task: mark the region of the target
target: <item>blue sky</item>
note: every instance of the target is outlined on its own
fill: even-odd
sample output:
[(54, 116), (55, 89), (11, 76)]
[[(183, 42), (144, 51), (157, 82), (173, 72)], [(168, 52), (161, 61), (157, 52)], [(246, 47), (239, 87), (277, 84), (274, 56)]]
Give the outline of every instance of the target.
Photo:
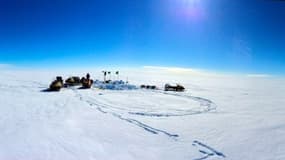
[(76, 67), (121, 66), (169, 66), (197, 68), (231, 72), (248, 72), (278, 74), (285, 74), (285, 1), (263, 0), (242, 0), (238, 1), (218, 0), (86, 0), (0, 0), (0, 64), (10, 64), (22, 67), (51, 67), (58, 66), (67, 67), (71, 66)]

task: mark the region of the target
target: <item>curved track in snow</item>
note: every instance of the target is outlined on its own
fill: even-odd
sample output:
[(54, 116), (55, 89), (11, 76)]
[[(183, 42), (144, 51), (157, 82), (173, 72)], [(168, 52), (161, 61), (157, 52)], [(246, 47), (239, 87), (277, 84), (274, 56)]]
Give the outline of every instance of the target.
[[(129, 116), (137, 116), (160, 117), (184, 116), (206, 113), (217, 109), (217, 105), (210, 100), (205, 98), (192, 96), (179, 93), (174, 93), (156, 90), (157, 91), (151, 91), (147, 90), (142, 92), (146, 92), (177, 97), (193, 101), (199, 103), (200, 110), (193, 110), (189, 109), (183, 110), (179, 110), (180, 113), (161, 113), (157, 112), (155, 113), (142, 111), (138, 112), (133, 111), (132, 107), (116, 106), (114, 102), (112, 106), (106, 101), (105, 103), (99, 100), (98, 96), (97, 99), (89, 95), (84, 95), (75, 89), (71, 89), (74, 91), (75, 95), (79, 100), (89, 104), (91, 106), (96, 108), (100, 112), (104, 114), (109, 114), (119, 119), (141, 128), (150, 133), (155, 134), (160, 134), (165, 135), (172, 139), (176, 141), (179, 140), (179, 135), (165, 130), (153, 127), (134, 118), (130, 118)], [(211, 157), (222, 158), (226, 157), (224, 154), (201, 142), (194, 139), (192, 145), (198, 149), (199, 153), (203, 156), (199, 158), (195, 158), (195, 160), (202, 160), (207, 159)], [(141, 108), (138, 109), (141, 110)], [(99, 94), (102, 95), (104, 94)]]
[[(188, 116), (190, 115), (206, 113), (217, 109), (217, 105), (210, 100), (200, 97), (196, 97), (188, 95), (177, 93), (172, 93), (163, 91), (155, 90), (139, 90), (141, 91), (136, 90), (135, 92), (140, 92), (144, 94), (158, 94), (171, 96), (181, 98), (185, 100), (188, 100), (196, 102), (200, 105), (194, 109), (189, 106), (190, 109), (186, 108), (182, 109), (167, 109), (167, 107), (157, 107), (151, 111), (149, 111), (144, 107), (137, 107), (137, 108), (130, 106), (120, 106), (113, 101), (110, 105), (109, 99), (103, 99), (102, 96), (98, 96), (97, 99), (92, 96), (88, 95), (84, 95), (80, 93), (75, 89), (73, 87), (73, 90), (79, 99), (87, 103), (91, 106), (96, 106), (97, 110), (103, 113), (108, 113), (120, 119), (136, 125), (154, 134), (162, 133), (172, 138), (175, 138), (179, 136), (178, 134), (174, 134), (158, 129), (152, 127), (137, 120), (133, 118), (125, 118), (129, 115), (141, 116), (156, 117), (165, 117), (184, 116)], [(121, 92), (117, 92), (117, 94), (124, 94)], [(127, 96), (134, 93), (127, 93)], [(147, 106), (151, 108), (153, 106)], [(154, 101), (150, 103), (155, 103)], [(142, 97), (137, 97), (140, 98)]]
[(112, 106), (105, 105), (101, 103), (99, 103), (95, 100), (87, 97), (85, 97), (77, 91), (76, 90), (72, 90), (76, 93), (76, 97), (77, 97), (82, 101), (86, 102), (87, 103), (91, 106), (95, 106), (97, 110), (105, 114), (110, 114), (115, 117), (120, 119), (121, 120), (125, 121), (142, 128), (147, 131), (153, 134), (163, 134), (167, 136), (176, 140), (177, 137), (179, 137), (179, 135), (170, 133), (166, 131), (152, 127), (135, 119), (129, 118), (128, 118), (117, 112), (112, 111)]
[(178, 93), (174, 93), (163, 91), (157, 90), (151, 91), (154, 92), (158, 94), (162, 94), (169, 95), (182, 98), (189, 99), (198, 102), (200, 106), (199, 105), (200, 109), (198, 110), (193, 110), (191, 109), (183, 110), (182, 113), (157, 113), (139, 112), (127, 112), (130, 114), (140, 115), (142, 116), (161, 117), (181, 116), (186, 116), (190, 115), (206, 113), (212, 111), (216, 110), (217, 106), (215, 103), (210, 100), (205, 98), (192, 96)]

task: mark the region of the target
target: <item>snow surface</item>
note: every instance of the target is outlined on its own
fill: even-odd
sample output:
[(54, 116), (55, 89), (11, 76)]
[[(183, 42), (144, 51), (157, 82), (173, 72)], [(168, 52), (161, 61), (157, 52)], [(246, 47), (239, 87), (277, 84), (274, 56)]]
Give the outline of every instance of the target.
[[(156, 85), (161, 88), (166, 83), (180, 83), (186, 87), (186, 92), (179, 93), (156, 90), (137, 89), (133, 90), (83, 89), (71, 88), (63, 89), (59, 92), (43, 92), (56, 75), (61, 75), (65, 78), (72, 75), (84, 76), (85, 71), (22, 71), (2, 69), (0, 79), (0, 160), (60, 160), (64, 159), (69, 160), (157, 160), (161, 159), (166, 160), (216, 160), (220, 159), (241, 160), (281, 160), (285, 159), (285, 99), (284, 95), (285, 89), (285, 80), (272, 77), (249, 77), (241, 75), (226, 75), (216, 74), (200, 71), (159, 68), (145, 68), (143, 69), (126, 69), (120, 72), (122, 80), (128, 78), (130, 84), (139, 85), (143, 84)], [(89, 71), (94, 79), (102, 79), (101, 71)]]

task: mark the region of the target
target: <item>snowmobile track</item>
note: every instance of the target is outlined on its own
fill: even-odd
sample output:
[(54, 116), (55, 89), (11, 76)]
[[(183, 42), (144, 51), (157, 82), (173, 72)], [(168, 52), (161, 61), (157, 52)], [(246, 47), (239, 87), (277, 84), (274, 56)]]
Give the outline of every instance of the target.
[(75, 91), (76, 95), (80, 100), (85, 102), (89, 104), (91, 106), (97, 106), (96, 109), (100, 112), (106, 114), (110, 114), (115, 117), (132, 124), (144, 129), (145, 130), (153, 134), (157, 134), (161, 133), (167, 136), (176, 140), (177, 136), (178, 137), (180, 136), (177, 134), (173, 134), (163, 130), (152, 127), (137, 120), (136, 119), (126, 118), (119, 114), (111, 111), (107, 111), (103, 110), (106, 109), (110, 106), (106, 106), (89, 100), (86, 100), (79, 92), (73, 89), (73, 91)]
[[(89, 104), (91, 106), (96, 106), (96, 109), (102, 113), (106, 114), (108, 113), (120, 119), (128, 122), (138, 126), (142, 128), (151, 133), (155, 134), (162, 133), (170, 137), (179, 137), (179, 135), (177, 134), (172, 134), (162, 130), (154, 128), (141, 122), (137, 120), (123, 117), (124, 112), (125, 113), (133, 115), (143, 116), (156, 117), (163, 117), (182, 116), (186, 116), (190, 115), (206, 113), (216, 109), (217, 107), (215, 103), (214, 103), (210, 100), (204, 98), (191, 96), (187, 95), (183, 95), (176, 93), (171, 93), (163, 91), (150, 91), (152, 92), (169, 95), (187, 98), (194, 100), (199, 102), (201, 107), (206, 108), (201, 111), (195, 111), (189, 110), (191, 111), (185, 111), (185, 113), (179, 114), (168, 113), (164, 114), (157, 113), (137, 112), (133, 112), (123, 108), (110, 105), (99, 102), (95, 99), (90, 97), (83, 97), (75, 88), (71, 88), (76, 94), (76, 95), (80, 100), (85, 102)], [(124, 111), (121, 114), (120, 111)]]
[(199, 111), (195, 111), (189, 110), (191, 111), (185, 111), (185, 113), (177, 114), (170, 113), (164, 114), (156, 113), (138, 112), (127, 112), (130, 114), (142, 116), (158, 117), (162, 117), (187, 116), (192, 115), (205, 113), (216, 110), (217, 106), (215, 103), (210, 100), (205, 98), (192, 96), (179, 94), (177, 93), (172, 93), (164, 91), (157, 90), (155, 91), (151, 91), (153, 92), (167, 95), (171, 95), (174, 96), (187, 98), (198, 102), (200, 103), (200, 107), (205, 109)]
[[(122, 108), (109, 105), (101, 103), (89, 97), (83, 97), (83, 95), (78, 92), (75, 88), (70, 88), (75, 92), (75, 96), (79, 98), (79, 100), (84, 102), (93, 107), (93, 106), (100, 112), (104, 114), (109, 114), (115, 117), (139, 127), (150, 133), (155, 134), (163, 134), (167, 136), (176, 141), (178, 140), (179, 136), (178, 134), (169, 133), (169, 132), (159, 129), (150, 126), (135, 119), (123, 117), (123, 114), (117, 113), (111, 109), (114, 109), (121, 110)], [(190, 98), (199, 102), (200, 102), (200, 106), (205, 106), (207, 107), (205, 111), (203, 112), (197, 112), (182, 114), (155, 114), (141, 113), (127, 112), (128, 114), (132, 114), (144, 116), (159, 117), (181, 116), (184, 116), (205, 113), (216, 109), (217, 107), (215, 103), (214, 103), (210, 100), (204, 98), (178, 94), (165, 92), (161, 92), (157, 92), (159, 93)], [(205, 160), (214, 156), (222, 158), (226, 158), (226, 157), (223, 153), (218, 151), (211, 147), (199, 141), (195, 140), (194, 140), (192, 144), (192, 146), (197, 147), (199, 154), (200, 152), (203, 156), (202, 157), (193, 159), (194, 160)]]
[(203, 157), (194, 159), (195, 160), (203, 160), (213, 156), (217, 156), (219, 157), (226, 158), (226, 157), (223, 153), (218, 151), (207, 145), (199, 141), (195, 140), (194, 140), (192, 144), (193, 146), (201, 148), (199, 150), (200, 154), (201, 152), (204, 156)]

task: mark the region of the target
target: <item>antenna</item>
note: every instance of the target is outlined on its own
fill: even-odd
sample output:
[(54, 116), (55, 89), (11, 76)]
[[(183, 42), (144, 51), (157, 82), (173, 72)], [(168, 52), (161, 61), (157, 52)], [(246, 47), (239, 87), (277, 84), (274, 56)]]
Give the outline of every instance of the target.
[(106, 78), (107, 72), (106, 71), (102, 71), (104, 75), (104, 82), (106, 82)]
[(116, 71), (115, 73), (117, 76), (117, 80), (119, 80), (119, 71)]

